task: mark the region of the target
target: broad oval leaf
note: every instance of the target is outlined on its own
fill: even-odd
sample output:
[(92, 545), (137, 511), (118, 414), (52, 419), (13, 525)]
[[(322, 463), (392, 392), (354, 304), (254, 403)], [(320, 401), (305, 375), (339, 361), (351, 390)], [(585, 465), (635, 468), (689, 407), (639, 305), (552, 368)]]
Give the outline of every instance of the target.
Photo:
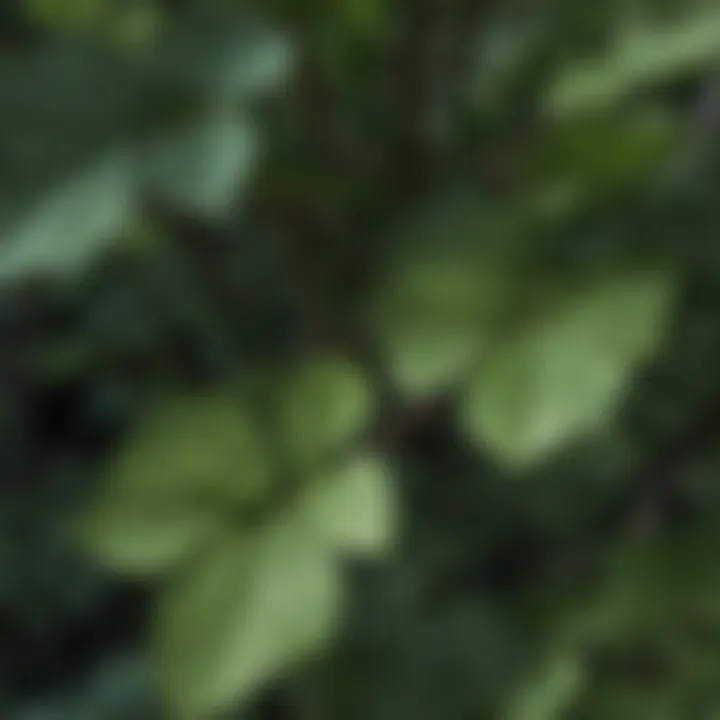
[(176, 397), (159, 403), (150, 411), (112, 467), (109, 476), (109, 489), (132, 496), (173, 499), (178, 496), (192, 499), (217, 497), (218, 502), (251, 503), (267, 490), (271, 470), (264, 452), (263, 440), (250, 414), (232, 390), (224, 388), (211, 394)]
[(593, 287), (571, 298), (551, 315), (532, 324), (499, 351), (471, 386), (463, 401), (462, 421), (470, 436), (512, 466), (523, 467), (543, 459), (560, 445), (592, 431), (607, 419), (620, 400), (626, 384), (639, 362), (644, 361), (659, 341), (667, 319), (673, 294), (671, 280), (663, 274), (647, 273), (616, 278)]
[(391, 548), (396, 538), (399, 509), (387, 461), (377, 455), (361, 454), (352, 458), (340, 467), (329, 472), (307, 489), (306, 496), (302, 499), (300, 511), (311, 532), (317, 535), (332, 547), (344, 552), (374, 556), (382, 554)]
[(429, 259), (415, 259), (398, 270), (389, 280), (379, 302), (376, 325), (380, 347), (392, 379), (400, 390), (411, 395), (429, 394), (458, 381), (481, 357), (491, 335), (505, 294), (504, 274), (461, 254)]
[(104, 565), (119, 573), (138, 577), (174, 572), (188, 562), (224, 529), (222, 519), (214, 506), (168, 500), (153, 503), (141, 498), (116, 497), (109, 493), (78, 523), (75, 534), (82, 546), (86, 548)]
[(260, 688), (271, 677), (283, 672), (288, 666), (318, 649), (334, 629), (341, 603), (341, 585), (332, 556), (306, 532), (305, 527), (290, 520), (266, 528), (256, 535), (231, 534), (202, 562), (177, 584), (169, 587), (158, 609), (155, 635), (161, 685), (169, 704), (182, 717), (204, 717), (245, 699)]
[(111, 467), (107, 481), (80, 521), (79, 536), (84, 546), (102, 562), (115, 570), (137, 574), (172, 571), (215, 534), (227, 515), (227, 506), (240, 508), (259, 499), (267, 489), (270, 473), (257, 432), (250, 419), (232, 396), (220, 395), (175, 399), (160, 406), (145, 420)]
[(279, 423), (283, 442), (289, 453), (289, 459), (297, 468), (307, 469), (325, 456), (338, 450), (364, 428), (373, 411), (374, 401), (372, 385), (362, 369), (347, 361), (335, 359), (321, 359), (308, 362), (297, 369), (281, 387)]
[(229, 213), (248, 179), (258, 154), (258, 139), (256, 130), (250, 118), (241, 115), (229, 108), (222, 107), (210, 110), (184, 127), (145, 146), (141, 156), (141, 183), (147, 193), (179, 208), (214, 218)]

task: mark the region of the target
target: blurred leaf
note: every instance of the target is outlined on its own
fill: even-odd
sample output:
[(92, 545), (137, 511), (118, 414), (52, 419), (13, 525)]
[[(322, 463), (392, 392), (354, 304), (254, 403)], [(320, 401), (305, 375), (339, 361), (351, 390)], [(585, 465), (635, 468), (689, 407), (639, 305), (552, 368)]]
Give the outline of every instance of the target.
[(247, 16), (230, 11), (216, 12), (209, 6), (193, 9), (170, 24), (164, 33), (144, 58), (148, 71), (162, 83), (189, 92), (210, 102), (231, 102), (257, 94), (277, 90), (289, 76), (293, 58), (293, 49), (285, 38)]
[(81, 522), (80, 534), (85, 545), (106, 564), (123, 572), (152, 573), (173, 569), (215, 533), (225, 514), (225, 505), (241, 506), (258, 499), (268, 488), (270, 470), (263, 455), (261, 440), (245, 411), (233, 397), (221, 393), (212, 396), (176, 399), (161, 406), (143, 423), (114, 464), (98, 499)]
[(303, 469), (307, 469), (326, 455), (337, 451), (363, 429), (369, 420), (374, 409), (373, 389), (362, 369), (344, 360), (320, 359), (302, 364), (279, 386), (280, 398), (280, 424), (282, 439), (290, 453), (290, 461)]
[(236, 113), (228, 109), (218, 109), (203, 116), (181, 131), (161, 138), (147, 147), (143, 157), (143, 185), (149, 193), (180, 208), (212, 217), (221, 217), (228, 214), (242, 190), (254, 166), (258, 151), (258, 139), (250, 117), (237, 117)]
[(720, 55), (720, 13), (715, 5), (709, 4), (684, 18), (662, 26), (654, 26), (650, 20), (629, 22), (620, 25), (620, 32), (604, 57), (581, 62), (575, 60), (550, 87), (545, 98), (545, 111), (557, 117), (600, 110), (622, 101), (630, 94), (653, 85), (681, 77), (713, 63)]
[(314, 652), (333, 630), (339, 609), (340, 583), (332, 558), (294, 518), (283, 518), (276, 524), (263, 529), (251, 536), (237, 535), (228, 538), (184, 579), (169, 588), (158, 612), (156, 636), (162, 688), (169, 703), (182, 717), (203, 717), (247, 698), (273, 676), (286, 670), (288, 665)]
[(135, 129), (138, 89), (133, 76), (114, 60), (81, 50), (53, 46), (32, 56), (5, 63), (0, 70), (0, 168), (0, 278), (5, 279), (18, 273), (74, 270), (92, 256), (98, 247), (122, 234), (134, 212), (134, 184), (132, 156), (126, 142)]
[(614, 278), (581, 291), (546, 317), (528, 327), (495, 354), (473, 384), (463, 401), (462, 417), (464, 426), (471, 437), (512, 466), (525, 467), (544, 458), (562, 444), (593, 431), (610, 417), (637, 365), (644, 361), (660, 340), (670, 308), (672, 281), (658, 272)]
[(207, 491), (208, 495), (216, 494), (221, 501), (249, 502), (267, 491), (271, 469), (264, 453), (263, 440), (248, 410), (230, 388), (221, 388), (211, 394), (180, 397), (159, 404), (140, 427), (111, 472), (110, 482), (123, 491), (171, 496)]
[(564, 652), (550, 658), (538, 675), (525, 689), (521, 690), (516, 699), (512, 701), (509, 709), (505, 716), (507, 720), (559, 720), (566, 717), (571, 705), (584, 690), (587, 680), (587, 672), (579, 658), (575, 654)]
[(69, 178), (61, 184), (36, 197), (26, 205), (23, 215), (19, 215), (17, 206), (0, 208), (5, 220), (0, 248), (0, 279), (6, 280), (28, 272), (61, 273), (80, 271), (102, 246), (119, 239), (128, 228), (135, 209), (131, 168), (128, 158), (120, 156), (99, 161), (96, 167)]
[(385, 552), (392, 546), (397, 535), (398, 505), (387, 460), (371, 455), (358, 455), (339, 468), (328, 473), (308, 488), (303, 499), (301, 512), (312, 532), (327, 540), (332, 547), (355, 554), (379, 555)]
[(678, 135), (678, 123), (672, 115), (658, 109), (639, 113), (595, 116), (557, 124), (550, 132), (546, 140), (539, 143), (536, 161), (537, 183), (544, 187), (551, 181), (559, 185), (571, 186), (594, 194), (605, 189), (612, 189), (637, 179), (655, 168), (667, 155)]
[(116, 497), (107, 495), (78, 526), (77, 535), (81, 542), (104, 564), (116, 571), (128, 575), (146, 575), (172, 572), (192, 558), (194, 554), (222, 530), (221, 517), (215, 508), (209, 508), (195, 503), (179, 502), (166, 499), (153, 505), (142, 499)]
[(25, 5), (28, 14), (32, 20), (55, 30), (66, 31), (74, 31), (91, 29), (97, 26), (108, 9), (109, 5), (108, 0), (26, 0)]
[(487, 263), (479, 262), (469, 253), (460, 251), (427, 258), (414, 258), (396, 270), (380, 298), (376, 324), (382, 351), (393, 379), (400, 389), (409, 394), (428, 394), (455, 382), (474, 366), (486, 350), (507, 296), (507, 280), (503, 271)]

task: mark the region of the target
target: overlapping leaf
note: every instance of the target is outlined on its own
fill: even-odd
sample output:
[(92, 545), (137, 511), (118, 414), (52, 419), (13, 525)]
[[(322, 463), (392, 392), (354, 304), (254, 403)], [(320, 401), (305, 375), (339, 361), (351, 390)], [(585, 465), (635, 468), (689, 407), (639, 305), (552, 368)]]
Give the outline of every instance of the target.
[(529, 326), (512, 341), (500, 348), (472, 385), (465, 399), (462, 413), (465, 429), (477, 441), (512, 466), (524, 466), (542, 459), (562, 444), (592, 431), (608, 419), (619, 401), (638, 363), (644, 361), (657, 344), (665, 327), (672, 294), (672, 282), (663, 274), (646, 273), (615, 278), (590, 288), (567, 300), (566, 304)]
[(97, 49), (51, 45), (37, 55), (4, 63), (0, 76), (0, 280), (21, 273), (74, 270), (111, 240), (120, 238), (134, 221), (137, 198), (148, 190), (183, 210), (215, 217), (233, 207), (256, 157), (257, 137), (244, 111), (228, 108), (261, 90), (278, 86), (289, 66), (289, 55), (280, 39), (256, 26), (252, 32), (242, 18), (224, 18), (221, 43), (217, 36), (218, 26), (186, 21), (181, 32), (172, 25), (168, 36), (127, 58)]
[(428, 394), (458, 381), (482, 356), (492, 332), (506, 288), (504, 275), (495, 269), (467, 258), (463, 253), (431, 259), (410, 261), (391, 278), (381, 302), (377, 326), (381, 348), (391, 375), (398, 387), (410, 394)]
[(106, 564), (121, 571), (146, 574), (170, 571), (180, 565), (223, 525), (227, 504), (246, 505), (261, 497), (268, 489), (271, 471), (255, 427), (233, 398), (220, 395), (173, 401), (163, 406), (144, 423), (118, 459), (98, 500), (81, 523), (80, 532), (85, 544)]
[(376, 556), (387, 552), (392, 546), (397, 534), (398, 505), (387, 460), (373, 455), (357, 455), (340, 467), (328, 472), (318, 480), (302, 499), (299, 512), (312, 533), (317, 534), (321, 540), (340, 552)]

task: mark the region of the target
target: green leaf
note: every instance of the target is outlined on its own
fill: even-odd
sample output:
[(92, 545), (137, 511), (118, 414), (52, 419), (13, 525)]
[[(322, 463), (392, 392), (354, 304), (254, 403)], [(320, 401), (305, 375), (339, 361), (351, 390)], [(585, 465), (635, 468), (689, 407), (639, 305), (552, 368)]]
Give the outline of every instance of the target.
[(131, 73), (113, 60), (102, 55), (65, 47), (50, 47), (37, 55), (6, 62), (0, 70), (0, 106), (4, 109), (0, 118), (0, 279), (27, 272), (69, 271), (83, 265), (103, 244), (122, 235), (134, 213), (134, 180), (131, 153), (127, 145), (129, 128), (135, 129), (133, 114), (137, 108), (137, 88)]
[(248, 179), (258, 154), (258, 138), (251, 120), (226, 107), (208, 112), (182, 129), (159, 139), (147, 147), (142, 159), (143, 186), (147, 192), (184, 210), (189, 210), (211, 217), (221, 217), (232, 209)]
[(390, 280), (380, 300), (376, 323), (381, 350), (395, 384), (404, 392), (411, 395), (429, 394), (458, 381), (482, 356), (488, 345), (505, 296), (506, 286), (504, 273), (476, 261), (465, 253), (437, 257), (414, 259), (398, 270)]
[(168, 570), (178, 565), (213, 533), (227, 513), (227, 505), (241, 507), (258, 500), (268, 488), (269, 470), (257, 432), (251, 420), (233, 398), (221, 393), (213, 396), (174, 399), (158, 407), (141, 426), (111, 467), (108, 479), (98, 498), (81, 521), (80, 535), (85, 545), (105, 564), (123, 572), (152, 573)]
[(615, 113), (575, 119), (555, 125), (546, 140), (538, 143), (536, 163), (537, 183), (545, 189), (551, 182), (558, 186), (572, 186), (594, 193), (632, 181), (655, 169), (668, 152), (677, 136), (678, 125), (674, 117), (666, 112), (655, 109), (638, 113)]
[(162, 688), (170, 706), (182, 717), (204, 717), (245, 699), (260, 688), (271, 677), (286, 670), (289, 665), (314, 652), (328, 639), (336, 624), (341, 597), (341, 584), (333, 559), (303, 526), (289, 518), (250, 536), (230, 535), (216, 550), (175, 586), (171, 586), (159, 607), (155, 632)]
[(130, 498), (109, 493), (78, 524), (75, 534), (81, 544), (106, 566), (124, 575), (145, 576), (173, 572), (182, 566), (223, 530), (221, 518), (215, 507), (175, 500), (150, 502), (145, 498)]
[(556, 720), (565, 716), (572, 704), (584, 690), (588, 680), (586, 669), (577, 654), (565, 651), (559, 652), (546, 663), (542, 670), (511, 704), (505, 720)]
[(337, 450), (361, 431), (370, 419), (374, 404), (373, 389), (362, 369), (344, 360), (322, 359), (305, 363), (298, 368), (281, 388), (279, 420), (282, 438), (291, 460), (296, 466), (305, 469)]
[(223, 388), (209, 395), (178, 397), (159, 404), (142, 425), (115, 467), (110, 481), (130, 492), (135, 492), (171, 496), (176, 493), (217, 495), (221, 500), (244, 503), (250, 502), (268, 489), (270, 469), (258, 431), (241, 400)]
[(330, 472), (310, 487), (301, 502), (301, 513), (313, 533), (317, 534), (333, 547), (345, 552), (376, 556), (385, 553), (393, 544), (397, 534), (398, 500), (395, 494), (387, 460), (373, 455), (358, 455), (341, 467)]
[(649, 22), (622, 23), (621, 32), (605, 56), (582, 62), (574, 61), (570, 68), (561, 74), (549, 89), (545, 101), (545, 110), (555, 117), (595, 111), (615, 105), (632, 93), (652, 85), (678, 78), (712, 64), (720, 54), (720, 13), (716, 7), (709, 5), (681, 21), (675, 20), (672, 25), (654, 26)]
[(149, 73), (161, 82), (210, 101), (233, 101), (280, 87), (289, 76), (293, 58), (293, 49), (287, 39), (242, 14), (224, 12), (214, 13), (211, 8), (201, 8), (174, 22), (160, 40), (143, 59)]
[(96, 165), (67, 178), (55, 187), (48, 187), (33, 198), (27, 198), (19, 213), (18, 206), (0, 207), (0, 232), (2, 239), (0, 246), (0, 280), (4, 280), (29, 272), (47, 274), (76, 272), (82, 270), (98, 251), (113, 241), (117, 241), (129, 227), (135, 209), (132, 168), (126, 157), (100, 159)]
[(463, 402), (462, 420), (469, 435), (510, 465), (523, 467), (541, 460), (561, 445), (593, 431), (610, 417), (638, 363), (644, 361), (660, 340), (671, 305), (672, 281), (662, 273), (646, 273), (615, 278), (580, 292), (547, 316), (532, 324), (499, 350), (471, 386)]

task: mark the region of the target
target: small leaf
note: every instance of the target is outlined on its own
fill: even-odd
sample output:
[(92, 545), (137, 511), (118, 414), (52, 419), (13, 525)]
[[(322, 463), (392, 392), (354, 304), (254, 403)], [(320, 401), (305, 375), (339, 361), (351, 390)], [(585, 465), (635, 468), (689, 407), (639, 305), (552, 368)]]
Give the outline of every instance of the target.
[(146, 148), (142, 161), (143, 184), (148, 193), (185, 210), (189, 210), (211, 217), (221, 217), (232, 209), (234, 201), (238, 198), (254, 166), (258, 151), (258, 138), (250, 118), (236, 116), (235, 112), (228, 109), (217, 109), (200, 118), (180, 131), (161, 138)]
[(108, 494), (78, 525), (76, 535), (83, 546), (90, 549), (95, 557), (106, 566), (126, 575), (144, 576), (175, 571), (188, 561), (222, 530), (221, 520), (216, 508), (183, 502), (164, 501), (154, 504)]
[(597, 111), (614, 105), (623, 100), (631, 93), (652, 85), (672, 80), (712, 64), (720, 53), (720, 13), (715, 6), (710, 5), (683, 20), (664, 27), (654, 27), (649, 23), (623, 23), (621, 33), (604, 57), (581, 63), (574, 61), (571, 67), (558, 78), (548, 91), (545, 104), (547, 112), (555, 116), (560, 116)]
[(378, 555), (387, 551), (393, 544), (397, 530), (398, 507), (387, 463), (382, 458), (369, 455), (359, 455), (340, 468), (331, 472), (307, 490), (307, 495), (302, 501), (301, 512), (310, 528), (310, 532), (317, 534), (335, 548), (352, 553)]
[(192, 494), (199, 492), (218, 495), (221, 499), (247, 503), (266, 491), (270, 473), (261, 438), (248, 413), (239, 399), (223, 389), (209, 395), (181, 397), (166, 401), (150, 413), (114, 469), (111, 480), (128, 491), (170, 496), (177, 493)]
[(306, 363), (292, 375), (282, 389), (280, 416), (281, 432), (292, 462), (305, 468), (321, 460), (322, 456), (336, 451), (360, 432), (368, 421), (373, 410), (373, 391), (369, 381), (361, 369), (346, 361), (326, 359)]
[(160, 406), (148, 417), (114, 463), (98, 498), (81, 521), (80, 536), (87, 548), (107, 565), (123, 572), (152, 573), (173, 569), (209, 537), (227, 514), (227, 505), (241, 507), (258, 499), (268, 488), (269, 472), (258, 435), (250, 419), (232, 398), (222, 393), (214, 396), (176, 399)]
[(585, 689), (588, 679), (586, 670), (576, 653), (566, 652), (559, 652), (546, 663), (541, 672), (517, 697), (512, 703), (506, 715), (506, 720), (556, 720), (566, 715), (571, 706)]
[(456, 382), (475, 364), (485, 351), (504, 297), (505, 284), (503, 274), (462, 254), (429, 259), (415, 259), (395, 273), (381, 297), (376, 325), (381, 349), (395, 384), (404, 392), (411, 395), (429, 394)]
[(177, 585), (171, 586), (159, 608), (156, 627), (156, 639), (162, 687), (170, 705), (183, 717), (203, 717), (244, 699), (259, 689), (272, 676), (284, 671), (290, 664), (315, 651), (329, 636), (335, 626), (340, 605), (340, 582), (332, 557), (299, 525), (290, 519), (250, 536), (230, 536), (202, 563)]
[(533, 324), (499, 351), (473, 384), (464, 401), (463, 422), (470, 436), (513, 466), (524, 466), (542, 459), (559, 446), (593, 430), (608, 419), (638, 363), (644, 361), (660, 339), (670, 307), (672, 284), (665, 275), (647, 273), (614, 279), (582, 292), (553, 314)]

